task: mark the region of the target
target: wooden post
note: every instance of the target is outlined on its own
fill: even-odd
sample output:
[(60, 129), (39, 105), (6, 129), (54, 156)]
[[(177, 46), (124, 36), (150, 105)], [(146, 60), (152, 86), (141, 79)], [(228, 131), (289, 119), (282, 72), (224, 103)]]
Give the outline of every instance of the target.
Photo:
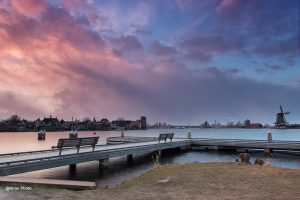
[(72, 164), (70, 165), (69, 166), (69, 170), (71, 174), (74, 174), (76, 171), (76, 164)]
[(272, 142), (272, 135), (271, 131), (268, 131), (268, 142)]
[(46, 138), (46, 134), (45, 130), (42, 130), (38, 132), (38, 140), (45, 140)]
[(190, 139), (192, 138), (192, 135), (190, 131), (188, 131), (187, 134), (187, 138)]
[(108, 163), (109, 159), (107, 158), (105, 159), (103, 159), (99, 160), (99, 170), (103, 169), (105, 164)]
[(59, 157), (61, 155), (62, 151), (62, 147), (60, 147), (59, 152)]
[(268, 156), (272, 157), (273, 149), (269, 148), (265, 148), (264, 151), (265, 156)]
[(127, 156), (127, 161), (132, 161), (133, 160), (133, 156), (134, 155), (130, 154), (128, 155)]
[(99, 170), (103, 169), (104, 164), (104, 160), (99, 160)]

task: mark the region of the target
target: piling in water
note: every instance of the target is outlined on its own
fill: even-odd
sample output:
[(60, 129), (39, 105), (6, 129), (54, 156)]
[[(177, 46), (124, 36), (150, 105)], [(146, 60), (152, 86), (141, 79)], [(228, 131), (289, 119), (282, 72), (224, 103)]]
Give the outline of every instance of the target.
[(38, 132), (38, 140), (45, 140), (46, 138), (46, 134), (45, 130), (42, 130)]
[(78, 137), (78, 132), (73, 130), (73, 131), (69, 133), (69, 139), (77, 139)]

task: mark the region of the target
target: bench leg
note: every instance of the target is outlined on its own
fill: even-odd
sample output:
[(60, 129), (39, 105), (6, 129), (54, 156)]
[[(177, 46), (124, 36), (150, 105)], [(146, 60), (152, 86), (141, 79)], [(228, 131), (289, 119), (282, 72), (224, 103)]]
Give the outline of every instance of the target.
[(165, 144), (166, 142), (167, 138), (166, 140), (165, 138)]
[(61, 155), (62, 149), (63, 148), (60, 148), (59, 155)]
[(95, 144), (93, 147), (93, 152), (95, 148)]
[(80, 147), (78, 145), (77, 150), (77, 155), (79, 152)]

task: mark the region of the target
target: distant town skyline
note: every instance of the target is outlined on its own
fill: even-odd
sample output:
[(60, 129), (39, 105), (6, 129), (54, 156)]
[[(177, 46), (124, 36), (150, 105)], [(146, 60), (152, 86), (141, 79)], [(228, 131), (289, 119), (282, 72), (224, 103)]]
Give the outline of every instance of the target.
[(156, 0), (147, 1), (141, 0), (116, 1), (102, 0), (5, 0), (0, 2), (0, 120), (6, 119), (12, 115), (17, 114), (28, 119), (36, 119), (42, 116), (55, 116), (65, 119), (91, 117), (114, 119), (121, 117), (135, 120), (137, 116), (146, 115), (148, 123), (163, 122), (174, 124), (199, 124), (207, 120), (211, 123), (215, 121), (222, 123), (249, 119), (254, 122), (274, 124), (280, 104), (284, 110), (292, 113), (286, 117), (289, 123), (300, 123), (300, 21), (300, 6), (298, 0), (166, 0), (162, 1)]

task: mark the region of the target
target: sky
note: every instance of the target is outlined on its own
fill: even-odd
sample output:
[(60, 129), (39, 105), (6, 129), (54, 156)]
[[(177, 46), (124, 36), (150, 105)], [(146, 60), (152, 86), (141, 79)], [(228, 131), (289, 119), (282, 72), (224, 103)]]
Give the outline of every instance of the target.
[(24, 118), (33, 119), (50, 115), (65, 119), (90, 117), (114, 119), (121, 117), (129, 119), (137, 119), (144, 114), (150, 124), (159, 121), (175, 124), (190, 124), (199, 125), (205, 121), (225, 123), (231, 121), (235, 122), (249, 119), (253, 122), (274, 123), (276, 114), (279, 110), (279, 104), (292, 113), (286, 117), (290, 123), (300, 123), (300, 7), (299, 0), (125, 0), (0, 0), (0, 119), (5, 119), (13, 114), (17, 114)]

